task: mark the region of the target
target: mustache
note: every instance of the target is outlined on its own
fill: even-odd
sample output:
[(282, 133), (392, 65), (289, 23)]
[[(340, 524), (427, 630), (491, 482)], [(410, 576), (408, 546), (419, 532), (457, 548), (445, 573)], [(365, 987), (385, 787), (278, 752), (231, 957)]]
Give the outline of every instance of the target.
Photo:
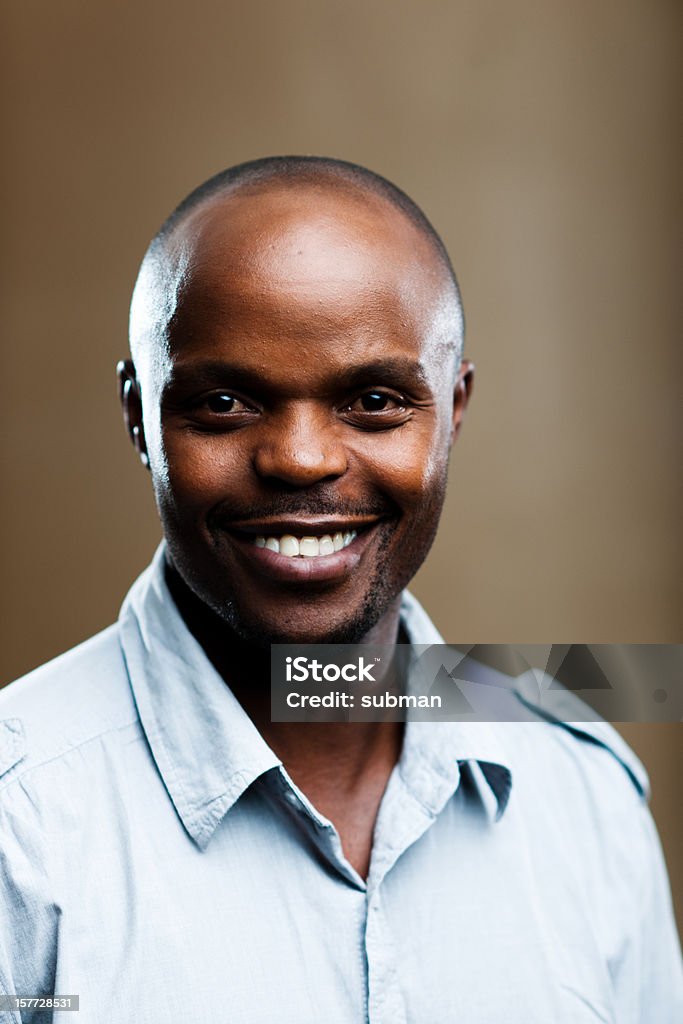
[(252, 504), (222, 503), (211, 511), (207, 517), (207, 524), (210, 529), (229, 527), (232, 522), (282, 517), (311, 517), (326, 516), (340, 518), (362, 516), (395, 517), (399, 511), (395, 504), (387, 500), (352, 502), (342, 501), (337, 497), (321, 495), (317, 497), (292, 494), (294, 495), (281, 495), (271, 500)]

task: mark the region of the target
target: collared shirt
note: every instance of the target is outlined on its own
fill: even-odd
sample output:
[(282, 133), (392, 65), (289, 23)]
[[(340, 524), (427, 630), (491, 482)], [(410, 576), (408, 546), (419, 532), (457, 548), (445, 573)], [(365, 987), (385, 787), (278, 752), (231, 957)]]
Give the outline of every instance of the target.
[[(647, 782), (641, 765), (608, 725), (598, 736), (542, 721), (495, 724), (410, 723), (378, 814), (368, 880), (361, 878), (344, 856), (338, 833), (292, 781), (188, 630), (165, 585), (162, 547), (124, 602), (118, 624), (7, 688), (0, 699), (0, 993), (80, 995), (79, 1024), (151, 1024), (198, 1021), (214, 1024), (551, 1024), (674, 1024), (682, 1020), (680, 957), (660, 847), (645, 800)], [(404, 596), (402, 625), (413, 644), (439, 643), (440, 637), (415, 599)], [(51, 1015), (0, 1011), (2, 1022), (51, 1020)]]

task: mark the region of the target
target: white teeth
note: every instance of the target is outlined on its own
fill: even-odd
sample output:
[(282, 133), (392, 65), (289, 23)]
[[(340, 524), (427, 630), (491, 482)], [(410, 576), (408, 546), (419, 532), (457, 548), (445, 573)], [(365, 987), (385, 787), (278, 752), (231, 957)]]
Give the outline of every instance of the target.
[(303, 537), (300, 542), (299, 546), (301, 555), (309, 557), (316, 557), (320, 554), (319, 547), (319, 540), (315, 537)]
[(348, 531), (344, 533), (338, 532), (333, 535), (325, 535), (320, 538), (309, 536), (298, 538), (291, 535), (283, 535), (279, 537), (257, 535), (254, 539), (254, 546), (276, 552), (287, 557), (317, 557), (332, 554), (348, 546), (357, 536), (356, 531)]
[(333, 541), (329, 535), (326, 535), (319, 539), (319, 555), (326, 555), (334, 553), (335, 549)]
[(286, 556), (291, 557), (298, 555), (300, 552), (300, 544), (296, 537), (289, 535), (285, 535), (281, 537), (279, 544), (279, 553)]

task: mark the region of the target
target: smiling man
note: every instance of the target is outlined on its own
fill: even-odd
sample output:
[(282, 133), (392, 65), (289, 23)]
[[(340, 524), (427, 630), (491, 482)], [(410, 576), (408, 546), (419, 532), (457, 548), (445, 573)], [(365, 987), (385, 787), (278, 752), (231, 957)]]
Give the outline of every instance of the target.
[(194, 593), (241, 637), (268, 641), (283, 638), (306, 641), (362, 638), (373, 628), (390, 643), (397, 635), (400, 593), (425, 558), (435, 532), (444, 496), (448, 450), (461, 420), (472, 378), (471, 363), (461, 363), (462, 319), (458, 289), (447, 256), (418, 211), (368, 174), (304, 161), (244, 168), (221, 177), (181, 206), (147, 254), (133, 299), (131, 325), (132, 362), (122, 367), (124, 405), (130, 430), (151, 471), (172, 565)]
[(645, 799), (648, 782), (639, 763), (610, 727), (528, 721), (502, 725), (382, 721), (285, 723), (270, 718), (269, 652), (271, 643), (434, 644), (441, 638), (406, 587), (431, 548), (444, 499), (448, 459), (471, 392), (473, 368), (462, 356), (463, 315), (455, 276), (441, 241), (414, 203), (387, 181), (350, 163), (316, 158), (271, 158), (232, 168), (201, 186), (166, 221), (144, 258), (131, 306), (131, 359), (119, 365), (121, 398), (129, 436), (151, 476), (165, 538), (151, 566), (130, 590), (117, 625), (8, 688), (0, 700), (0, 892), (7, 910), (0, 928), (0, 1021), (46, 1020), (12, 1000), (13, 995), (79, 995), (82, 1021), (239, 1021), (248, 1024), (406, 1024), (586, 1021), (675, 1021), (680, 1005), (680, 963), (663, 861)]

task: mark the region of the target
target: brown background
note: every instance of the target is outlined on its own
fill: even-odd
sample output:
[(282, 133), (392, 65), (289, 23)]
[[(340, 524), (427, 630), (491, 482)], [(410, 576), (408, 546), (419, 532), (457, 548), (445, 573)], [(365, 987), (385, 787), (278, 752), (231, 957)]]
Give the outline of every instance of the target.
[[(678, 119), (680, 7), (674, 0), (466, 0), (385, 0), (140, 3), (26, 0), (5, 10), (4, 313), (0, 407), (3, 472), (0, 678), (5, 682), (110, 623), (130, 582), (145, 565), (160, 536), (147, 479), (124, 439), (115, 396), (113, 364), (126, 350), (127, 305), (139, 258), (162, 218), (188, 189), (225, 165), (271, 152), (334, 154), (369, 165), (397, 182), (421, 203), (446, 240), (459, 273), (468, 317), (468, 351), (479, 369), (475, 397), (454, 461), (449, 502), (437, 547), (414, 587), (449, 640), (465, 642), (676, 642), (681, 635), (680, 326), (673, 251), (680, 224)], [(674, 890), (683, 916), (683, 840), (680, 809), (681, 745), (677, 726), (628, 726), (626, 734), (649, 768)]]

